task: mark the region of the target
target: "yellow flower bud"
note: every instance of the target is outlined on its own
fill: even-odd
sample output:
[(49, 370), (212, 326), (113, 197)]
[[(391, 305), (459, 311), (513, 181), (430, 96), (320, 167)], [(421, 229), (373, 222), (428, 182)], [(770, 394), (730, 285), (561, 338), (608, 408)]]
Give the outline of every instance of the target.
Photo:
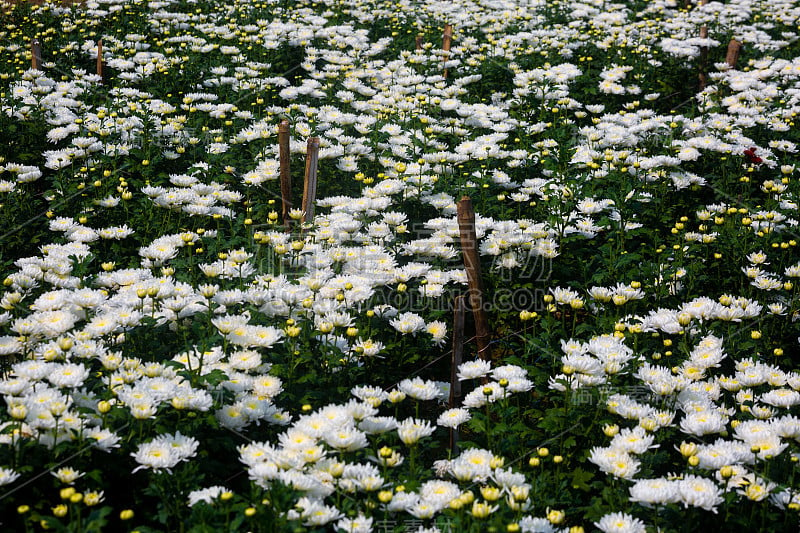
[(487, 503), (474, 501), (472, 506), (471, 513), (473, 517), (481, 519), (487, 517), (492, 511), (492, 507)]
[(696, 443), (690, 443), (683, 441), (680, 445), (679, 449), (681, 454), (685, 457), (689, 457), (695, 455), (698, 447)]
[(560, 510), (550, 510), (547, 514), (547, 518), (552, 524), (557, 525), (562, 524), (565, 519), (565, 513)]
[(501, 494), (500, 489), (496, 487), (486, 486), (482, 486), (480, 489), (481, 494), (485, 500), (490, 502), (495, 501), (500, 498)]

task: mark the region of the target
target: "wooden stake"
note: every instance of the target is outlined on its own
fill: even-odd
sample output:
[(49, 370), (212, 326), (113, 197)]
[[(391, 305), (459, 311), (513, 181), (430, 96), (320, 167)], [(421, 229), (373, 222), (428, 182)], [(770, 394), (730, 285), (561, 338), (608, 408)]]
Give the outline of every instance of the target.
[[(699, 89), (702, 91), (706, 87), (707, 83), (706, 65), (707, 61), (708, 49), (706, 46), (702, 46), (700, 50), (700, 71), (698, 76), (699, 82)], [(708, 29), (705, 25), (700, 28), (700, 38), (704, 39), (708, 37)]]
[(418, 51), (422, 50), (422, 43), (423, 35), (419, 34), (416, 37), (415, 41), (416, 45), (416, 50)]
[[(449, 52), (450, 52), (453, 29), (452, 25), (448, 23), (444, 27), (442, 48), (444, 52), (443, 58), (443, 62), (446, 62), (449, 57)], [(443, 77), (447, 79), (447, 68), (445, 68), (443, 72)]]
[(726, 62), (731, 68), (735, 68), (739, 57), (742, 46), (742, 43), (732, 38), (727, 49)]
[(302, 222), (313, 221), (314, 215), (315, 200), (317, 187), (317, 176), (318, 158), (320, 141), (318, 137), (312, 137), (308, 139), (305, 171), (304, 186), (302, 205), (303, 213)]
[(38, 39), (33, 39), (31, 43), (31, 68), (35, 70), (40, 70), (42, 61), (41, 56), (41, 48), (40, 43)]
[[(463, 359), (464, 339), (465, 305), (465, 299), (464, 295), (458, 295), (454, 300), (453, 342), (452, 346), (451, 375), (451, 382), (449, 399), (448, 403), (450, 408), (455, 408), (461, 395), (461, 386), (457, 374), (458, 368), (461, 364)], [(450, 448), (453, 455), (456, 451), (458, 439), (458, 433), (457, 429), (450, 428)]]
[(100, 83), (102, 84), (104, 83), (103, 60), (103, 45), (102, 39), (97, 41), (97, 49), (96, 68), (97, 74), (100, 78)]
[(451, 382), (450, 394), (448, 402), (450, 408), (456, 407), (458, 399), (461, 395), (460, 382), (457, 377), (457, 368), (461, 364), (463, 359), (464, 341), (465, 313), (466, 304), (464, 295), (458, 295), (454, 300), (454, 311), (453, 332)]
[(291, 189), (290, 152), (289, 124), (288, 120), (282, 120), (279, 125), (278, 132), (279, 154), (280, 180), (280, 185), (282, 201), (282, 220), (287, 229), (290, 227), (289, 212), (292, 208)]
[(476, 334), (476, 340), (479, 358), (484, 360), (488, 358), (489, 330), (483, 299), (483, 293), (475, 225), (475, 216), (471, 201), (468, 196), (463, 196), (457, 206), (457, 215), (463, 259), (467, 274), (469, 303), (475, 320)]

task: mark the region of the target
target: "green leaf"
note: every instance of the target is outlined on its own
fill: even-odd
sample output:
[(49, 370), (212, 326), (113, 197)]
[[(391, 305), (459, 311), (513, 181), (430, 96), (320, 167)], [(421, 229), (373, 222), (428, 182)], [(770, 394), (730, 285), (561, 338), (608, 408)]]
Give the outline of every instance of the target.
[(89, 516), (84, 531), (88, 532), (93, 531), (101, 532), (108, 522), (109, 521), (105, 518), (111, 513), (112, 509), (110, 506), (104, 506), (93, 511)]
[(589, 491), (591, 488), (588, 483), (594, 476), (594, 473), (586, 471), (579, 467), (574, 469), (572, 475), (571, 484), (572, 488), (581, 490), (585, 491)]

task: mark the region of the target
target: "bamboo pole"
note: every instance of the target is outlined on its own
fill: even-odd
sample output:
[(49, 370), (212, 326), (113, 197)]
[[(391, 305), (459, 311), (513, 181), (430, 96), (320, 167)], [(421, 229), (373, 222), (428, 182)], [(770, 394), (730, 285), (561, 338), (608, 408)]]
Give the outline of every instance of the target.
[(278, 130), (279, 155), (280, 177), (280, 184), (282, 204), (282, 221), (288, 229), (290, 224), (289, 216), (289, 212), (292, 208), (291, 189), (290, 154), (289, 120), (282, 120), (279, 125)]
[(448, 403), (450, 408), (456, 407), (458, 399), (461, 395), (460, 382), (457, 377), (457, 368), (462, 363), (464, 346), (465, 312), (466, 304), (464, 295), (458, 295), (454, 300), (454, 311), (452, 353), (451, 385)]
[(732, 38), (728, 46), (727, 50), (726, 59), (726, 63), (732, 68), (736, 68), (736, 67), (742, 46), (742, 43)]
[(38, 39), (33, 39), (31, 43), (31, 68), (34, 70), (41, 70), (42, 59), (41, 58), (41, 48), (40, 43)]
[(105, 80), (104, 78), (103, 63), (103, 43), (101, 38), (97, 43), (97, 47), (96, 70), (97, 74), (100, 78), (100, 83), (103, 84)]
[[(458, 367), (461, 365), (463, 359), (464, 339), (465, 309), (465, 299), (464, 295), (457, 295), (454, 301), (453, 342), (452, 346), (451, 373), (451, 382), (449, 399), (448, 403), (450, 408), (456, 407), (461, 394), (461, 389), (460, 382), (457, 376)], [(450, 428), (450, 448), (452, 453), (455, 454), (458, 440), (458, 429)]]
[[(453, 28), (451, 24), (447, 23), (449, 24), (445, 24), (443, 34), (442, 48), (444, 52), (443, 57), (443, 62), (446, 62), (448, 60), (450, 51), (453, 32)], [(443, 73), (443, 77), (447, 79), (448, 72), (445, 66)]]
[(312, 137), (308, 139), (306, 160), (302, 206), (303, 212), (302, 222), (313, 221), (318, 175), (317, 177), (319, 146), (320, 142), (318, 137)]
[(463, 196), (457, 206), (457, 215), (463, 259), (467, 274), (469, 302), (475, 320), (476, 334), (476, 339), (479, 359), (488, 359), (488, 350), (489, 332), (488, 323), (484, 306), (483, 291), (475, 225), (475, 216), (471, 201), (468, 196)]

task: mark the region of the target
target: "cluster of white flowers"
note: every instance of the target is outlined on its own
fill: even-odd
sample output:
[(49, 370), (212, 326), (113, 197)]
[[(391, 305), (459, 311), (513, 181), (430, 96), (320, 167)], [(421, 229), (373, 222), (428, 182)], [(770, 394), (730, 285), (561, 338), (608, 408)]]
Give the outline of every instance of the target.
[(175, 435), (167, 434), (160, 435), (151, 441), (140, 445), (132, 455), (140, 466), (136, 467), (133, 472), (143, 469), (150, 469), (156, 471), (164, 470), (168, 472), (179, 463), (195, 456), (199, 445), (196, 438), (184, 436), (178, 431)]
[[(370, 445), (389, 435), (414, 452), (423, 440), (468, 423), (484, 408), (526, 398), (535, 385), (522, 366), (478, 360), (460, 364), (457, 379), (474, 384), (460, 406), (403, 417), (380, 414), (380, 408), (406, 401), (444, 403), (452, 384), (411, 376), (387, 391), (371, 383), (352, 390), (355, 400), (293, 415), (280, 406), (287, 379), (271, 356), (279, 351), (313, 359), (330, 374), (380, 362), (402, 342), (446, 344), (449, 325), (429, 310), (467, 285), (460, 256), (456, 190), (473, 196), (502, 216), (475, 215), (479, 252), (504, 279), (549, 280), (582, 244), (609, 243), (620, 269), (637, 251), (650, 210), (672, 214), (689, 192), (723, 195), (710, 166), (720, 165), (756, 203), (731, 199), (680, 215), (671, 228), (645, 227), (660, 239), (656, 274), (641, 268), (642, 282), (591, 279), (580, 290), (563, 278), (548, 288), (544, 309), (578, 331), (561, 342), (560, 366), (548, 383), (555, 396), (595, 398), (630, 427), (607, 427), (608, 444), (591, 449), (588, 460), (609, 475), (632, 481), (629, 501), (646, 505), (678, 504), (715, 512), (725, 492), (784, 508), (800, 504), (800, 494), (768, 480), (757, 465), (787, 455), (800, 437), (800, 374), (769, 360), (758, 343), (733, 350), (746, 324), (781, 320), (787, 330), (798, 318), (796, 287), (800, 263), (788, 256), (797, 244), (796, 139), (792, 134), (800, 102), (800, 60), (787, 55), (800, 13), (793, 0), (711, 2), (689, 8), (664, 0), (637, 7), (595, 0), (568, 3), (563, 24), (548, 23), (552, 2), (351, 2), (343, 12), (337, 2), (323, 0), (316, 5), (247, 7), (253, 23), (230, 24), (231, 9), (203, 10), (197, 2), (146, 2), (146, 34), (113, 31), (103, 35), (104, 58), (115, 83), (98, 88), (99, 76), (45, 62), (41, 69), (21, 70), (0, 95), (0, 112), (8, 122), (41, 126), (47, 147), (34, 165), (25, 157), (0, 158), (0, 205), (19, 206), (42, 184), (50, 240), (29, 257), (17, 257), (4, 276), (0, 307), (0, 356), (5, 360), (0, 388), (6, 410), (0, 422), (0, 445), (46, 445), (85, 441), (107, 453), (125, 445), (106, 419), (112, 409), (142, 422), (168, 410), (206, 413), (222, 427), (239, 433), (266, 423), (278, 437), (239, 448), (250, 478), (262, 488), (277, 480), (302, 493), (288, 517), (308, 526), (370, 531), (373, 517), (344, 514), (324, 500), (336, 491), (370, 493), (390, 488), (385, 473), (407, 459), (389, 446), (373, 454)], [(473, 516), (492, 514), (502, 502), (521, 514), (532, 507), (531, 485), (490, 450), (471, 448), (435, 465), (437, 477), (381, 503), (381, 509), (427, 520), (449, 507), (472, 505)], [(307, 137), (319, 137), (321, 170), (355, 181), (350, 192), (317, 199), (318, 212), (301, 226), (302, 211), (292, 210), (290, 228), (283, 228), (274, 210), (279, 172), (278, 123), (291, 122), (289, 148), (296, 161), (307, 153)], [(394, 37), (375, 38), (365, 27), (398, 16), (418, 29), (447, 20), (458, 32), (450, 51), (425, 42), (416, 50), (393, 50)], [(136, 470), (167, 471), (197, 454), (200, 439), (175, 433), (136, 443)], [(651, 479), (636, 479), (665, 427), (691, 440), (677, 450), (696, 471)], [(703, 64), (708, 82), (692, 101), (678, 102), (655, 81), (689, 59)], [(195, 326), (212, 334), (167, 354), (137, 354), (134, 340), (144, 331), (188, 332)], [(687, 297), (701, 270), (733, 265), (740, 292)], [(749, 50), (747, 65), (708, 64), (704, 57), (731, 34)], [(62, 37), (87, 58), (97, 53), (99, 36), (65, 20)], [(98, 28), (128, 6), (121, 0), (86, 1), (82, 13)], [(643, 531), (643, 521), (615, 511), (594, 523), (601, 531)], [(180, 83), (181, 93), (157, 94), (163, 75), (187, 76), (188, 53), (203, 59), (205, 67)], [(584, 317), (611, 312), (618, 318), (614, 333), (585, 337)], [(26, 33), (9, 30), (1, 51), (28, 65)], [(148, 211), (144, 227), (124, 225), (118, 216), (135, 196)], [(189, 493), (188, 505), (212, 504), (228, 490), (216, 485)], [(522, 516), (522, 531), (553, 531), (559, 520)], [(486, 88), (486, 66), (498, 67), (511, 86)], [(271, 60), (291, 49), (292, 69), (278, 73)], [(25, 470), (1, 467), (0, 485), (14, 484)], [(480, 482), (485, 501), (473, 501), (461, 487)], [(135, 238), (138, 257), (113, 256)], [(745, 253), (721, 252), (732, 234)], [(640, 347), (646, 335), (664, 345), (657, 351)], [(67, 484), (80, 476), (65, 470), (55, 476)], [(590, 53), (612, 53), (600, 68)], [(351, 451), (370, 462), (347, 462)], [(61, 208), (80, 203), (80, 215)], [(91, 219), (114, 219), (102, 228)]]

